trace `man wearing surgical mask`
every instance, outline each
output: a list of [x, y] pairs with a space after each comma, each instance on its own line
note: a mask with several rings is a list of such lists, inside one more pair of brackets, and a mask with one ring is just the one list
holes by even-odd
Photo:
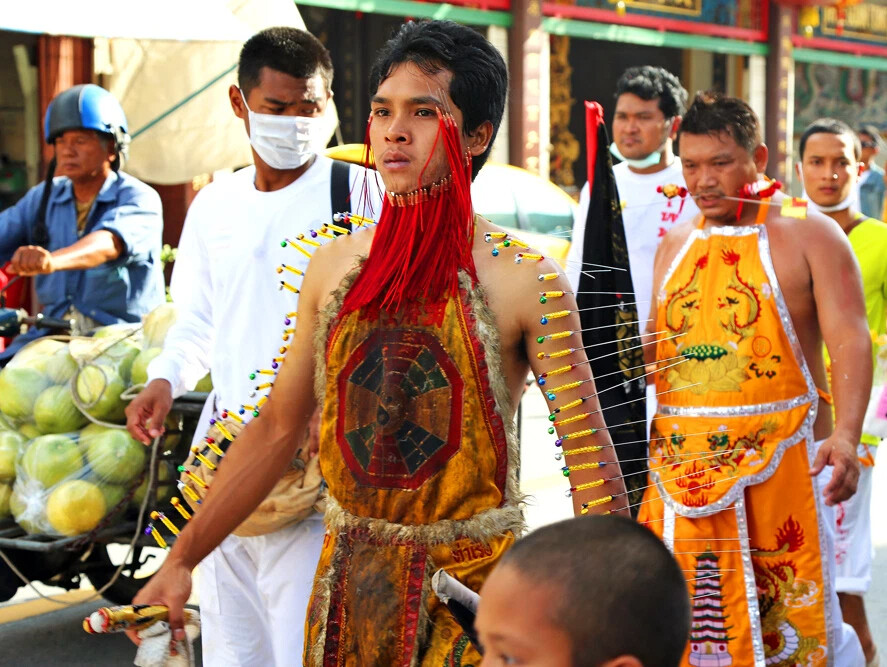
[[[210, 419], [238, 412], [248, 420], [265, 391], [253, 375], [260, 369], [278, 368], [283, 353], [281, 336], [298, 309], [298, 294], [279, 290], [282, 278], [297, 283], [296, 275], [307, 268], [308, 258], [280, 243], [332, 222], [333, 206], [372, 218], [381, 208], [377, 187], [364, 188], [366, 172], [363, 168], [335, 163], [321, 154], [336, 126], [331, 99], [332, 64], [326, 48], [309, 33], [284, 26], [261, 31], [246, 42], [239, 58], [238, 85], [229, 87], [230, 106], [243, 123], [253, 151], [254, 165], [214, 181], [199, 192], [188, 211], [172, 278], [171, 293], [180, 315], [168, 334], [161, 354], [149, 365], [147, 386], [126, 410], [130, 434], [146, 444], [160, 434], [173, 398], [190, 389], [210, 370], [214, 386], [197, 427], [195, 444], [206, 435]], [[310, 442], [304, 442], [293, 466], [306, 471], [297, 484], [276, 487], [264, 504], [200, 564], [199, 590], [204, 665], [221, 666], [284, 666], [301, 664], [304, 616], [324, 533], [322, 516], [312, 508], [320, 494], [320, 477]]]
[[[656, 189], [661, 186], [672, 185], [685, 186], [680, 159], [673, 153], [673, 146], [687, 102], [688, 94], [676, 76], [661, 67], [643, 66], [628, 68], [617, 82], [615, 111], [612, 128], [613, 142], [610, 147], [611, 154], [621, 162], [612, 168], [620, 201], [637, 313], [648, 313], [653, 289], [653, 264], [656, 251], [663, 236], [679, 222], [692, 219], [700, 211], [690, 197], [668, 199]], [[583, 268], [583, 251], [590, 192], [586, 182], [580, 193], [579, 206], [574, 222], [571, 247], [568, 257], [567, 274], [573, 287], [578, 290], [580, 272]], [[655, 411], [655, 392], [651, 383], [647, 390], [647, 406], [648, 422]], [[576, 295], [582, 309], [582, 295]]]
[[[881, 338], [887, 329], [887, 263], [883, 260], [887, 254], [887, 224], [865, 215], [857, 209], [857, 183], [863, 168], [860, 140], [848, 125], [838, 119], [822, 118], [809, 125], [802, 134], [799, 144], [801, 162], [796, 166], [810, 206], [835, 220], [847, 236], [861, 269], [868, 323], [873, 339]], [[872, 474], [880, 438], [864, 431], [857, 452], [861, 465], [856, 495], [836, 505], [831, 528], [835, 534], [836, 586], [844, 621], [853, 626], [861, 642], [867, 665], [876, 666], [879, 662], [867, 619], [863, 597], [870, 585], [873, 551], [871, 533], [871, 508]], [[822, 488], [831, 479], [831, 469], [827, 467], [817, 480]], [[882, 393], [882, 386], [874, 388], [871, 402], [877, 405]]]

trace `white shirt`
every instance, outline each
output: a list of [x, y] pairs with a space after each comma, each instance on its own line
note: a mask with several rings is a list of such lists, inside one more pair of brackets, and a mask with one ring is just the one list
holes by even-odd
[[[302, 278], [288, 271], [276, 274], [282, 263], [305, 272], [309, 258], [291, 247], [281, 247], [281, 241], [332, 222], [330, 183], [331, 159], [318, 155], [313, 163], [294, 183], [273, 192], [260, 192], [254, 186], [255, 168], [251, 166], [209, 184], [197, 194], [187, 213], [169, 290], [180, 311], [176, 322], [169, 330], [162, 353], [148, 366], [148, 381], [160, 378], [170, 382], [175, 397], [192, 388], [210, 369], [218, 408], [236, 410], [243, 404], [255, 404], [249, 395], [259, 385], [274, 378], [262, 374], [251, 380], [248, 375], [258, 369], [271, 369], [272, 360], [279, 355], [287, 314], [298, 310], [298, 295], [279, 288], [281, 279], [298, 288]], [[379, 190], [370, 176], [371, 206], [355, 210], [361, 197], [364, 169], [354, 165], [350, 166], [351, 212], [376, 219], [381, 209]]]
[[[650, 174], [639, 174], [630, 170], [626, 162], [616, 165], [613, 169], [617, 190], [623, 207], [622, 214], [628, 252], [630, 269], [639, 319], [645, 320], [649, 311], [653, 285], [653, 268], [655, 253], [662, 238], [675, 224], [694, 218], [700, 212], [691, 197], [668, 199], [656, 190], [658, 186], [671, 184], [685, 186], [680, 159], [676, 157], [671, 165], [660, 171]], [[587, 181], [580, 192], [579, 204], [574, 222], [571, 247], [568, 256], [566, 273], [574, 289], [578, 290], [580, 271], [582, 266], [586, 219], [588, 214], [590, 195]]]

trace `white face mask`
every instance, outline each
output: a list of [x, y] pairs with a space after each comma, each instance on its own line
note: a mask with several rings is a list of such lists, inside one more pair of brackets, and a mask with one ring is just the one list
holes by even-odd
[[631, 167], [637, 169], [645, 169], [658, 164], [661, 159], [661, 151], [655, 151], [644, 158], [639, 160], [627, 158], [621, 154], [615, 142], [610, 145], [610, 151], [612, 155], [621, 161], [626, 163]]
[[851, 207], [858, 207], [858, 189], [855, 185], [851, 187], [849, 193], [842, 201], [837, 204], [829, 206], [818, 205], [811, 199], [806, 191], [800, 167], [798, 171], [802, 187], [802, 198], [806, 199], [814, 210], [824, 213], [830, 213], [845, 210]]
[[324, 117], [283, 116], [256, 113], [250, 109], [241, 90], [241, 96], [248, 113], [250, 133], [249, 139], [254, 150], [268, 166], [278, 170], [289, 170], [301, 167], [314, 155], [323, 150], [329, 138], [328, 125]]

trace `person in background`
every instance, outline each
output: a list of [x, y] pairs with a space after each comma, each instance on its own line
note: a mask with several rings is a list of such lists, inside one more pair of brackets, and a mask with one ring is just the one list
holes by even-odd
[[[861, 269], [868, 323], [873, 339], [885, 335], [887, 328], [887, 225], [860, 212], [849, 202], [862, 169], [860, 141], [849, 126], [839, 120], [822, 118], [809, 125], [801, 136], [799, 146], [801, 160], [797, 167], [812, 207], [833, 219], [846, 234]], [[870, 587], [873, 552], [871, 529], [872, 474], [880, 438], [863, 432], [857, 452], [861, 465], [856, 494], [847, 500], [837, 503], [834, 508], [835, 555], [837, 564], [836, 587], [844, 620], [855, 628], [869, 667], [878, 666], [879, 660], [868, 622], [863, 597]], [[830, 467], [817, 478], [823, 488], [830, 481], [832, 471]]]
[[863, 165], [863, 171], [858, 180], [855, 189], [858, 193], [859, 209], [866, 217], [877, 219], [884, 219], [885, 193], [887, 189], [885, 170], [876, 164], [875, 159], [880, 152], [884, 145], [884, 140], [876, 127], [870, 123], [860, 127], [857, 132], [861, 150], [859, 160]]
[[[831, 507], [853, 496], [859, 473], [857, 450], [872, 378], [871, 348], [861, 278], [847, 237], [833, 220], [783, 197], [763, 175], [768, 155], [757, 116], [745, 101], [710, 90], [697, 95], [684, 117], [680, 135], [683, 168], [688, 188], [703, 215], [670, 231], [657, 251], [650, 340], [648, 361], [681, 359], [678, 365], [655, 374], [659, 400], [650, 441], [650, 483], [638, 518], [669, 545], [684, 570], [699, 573], [688, 585], [695, 599], [713, 598], [696, 606], [687, 665], [704, 665], [719, 655], [719, 663], [786, 665], [815, 663], [819, 655], [828, 654], [830, 665], [857, 667], [865, 662], [853, 628], [843, 623], [834, 584], [834, 538], [827, 526]], [[832, 401], [822, 353], [824, 342], [832, 353]], [[821, 492], [815, 479], [825, 466], [833, 466], [832, 479]]]
[[[337, 163], [320, 154], [330, 137], [323, 117], [331, 111], [332, 63], [327, 49], [310, 33], [290, 27], [274, 27], [257, 33], [244, 44], [239, 60], [238, 85], [228, 89], [232, 112], [242, 121], [253, 151], [254, 165], [211, 183], [200, 191], [188, 211], [172, 279], [171, 292], [180, 314], [166, 339], [163, 351], [149, 366], [147, 387], [127, 407], [128, 427], [132, 436], [145, 443], [160, 433], [173, 401], [210, 371], [214, 387], [196, 430], [195, 443], [206, 434], [210, 418], [218, 419], [225, 409], [236, 411], [258, 385], [249, 374], [269, 366], [279, 351], [284, 320], [298, 309], [299, 295], [280, 291], [280, 266], [305, 272], [308, 262], [301, 254], [280, 246], [281, 239], [299, 236], [332, 221], [333, 209], [359, 205], [346, 199], [366, 177], [364, 168]], [[301, 664], [304, 632], [302, 623], [324, 534], [323, 516], [313, 509], [321, 492], [318, 463], [299, 433], [299, 460], [250, 520], [201, 561], [199, 585], [204, 662], [213, 666], [287, 666]], [[341, 179], [342, 201], [332, 202]], [[358, 212], [371, 217], [372, 209]]]
[[[675, 75], [660, 67], [642, 66], [627, 69], [616, 84], [616, 101], [612, 127], [613, 141], [609, 148], [612, 155], [621, 161], [612, 168], [620, 204], [632, 287], [626, 297], [639, 315], [649, 312], [653, 283], [653, 264], [655, 253], [664, 235], [676, 224], [692, 219], [699, 211], [690, 197], [667, 198], [657, 189], [666, 185], [685, 186], [681, 161], [674, 153], [673, 146], [689, 96]], [[612, 433], [624, 471], [627, 485], [632, 492], [631, 503], [635, 513], [647, 482], [644, 438], [649, 436], [649, 425], [656, 407], [655, 389], [650, 382], [646, 388], [646, 410], [640, 404], [642, 390], [638, 379], [633, 386], [611, 391], [605, 387], [600, 399], [609, 425], [617, 428]], [[587, 181], [581, 190], [565, 272], [577, 294], [577, 303], [580, 311], [601, 306], [592, 291], [606, 289], [598, 286], [600, 274], [582, 273], [583, 262], [594, 262], [595, 258], [584, 256], [593, 251], [597, 220], [588, 221], [590, 210], [598, 210], [590, 206], [591, 190]], [[618, 428], [620, 421], [635, 425], [644, 416], [646, 412], [647, 428], [642, 424]], [[610, 374], [593, 368], [594, 373], [602, 377]], [[625, 343], [624, 347], [638, 345], [635, 341]], [[633, 398], [630, 390], [635, 390], [639, 398]], [[595, 325], [583, 322], [583, 328]], [[585, 339], [584, 343], [589, 346], [593, 341]]]
[[[90, 83], [65, 90], [52, 100], [45, 115], [45, 137], [55, 149], [46, 181], [30, 189], [18, 203], [0, 213], [0, 266], [9, 261], [9, 274], [35, 277], [37, 296], [46, 317], [72, 319], [80, 331], [122, 322], [136, 322], [166, 299], [160, 257], [163, 220], [159, 195], [146, 184], [120, 170], [127, 153], [129, 141], [126, 118], [118, 101], [106, 90]], [[15, 340], [0, 356], [0, 364], [9, 359], [21, 346], [46, 332], [35, 328]]]

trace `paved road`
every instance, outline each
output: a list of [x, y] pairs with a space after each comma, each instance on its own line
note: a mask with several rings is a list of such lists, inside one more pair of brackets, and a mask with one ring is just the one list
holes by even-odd
[[[34, 607], [39, 602], [20, 602], [34, 596], [23, 590], [17, 600], [20, 604], [0, 606], [0, 665], [43, 666], [65, 665], [98, 667], [108, 665], [127, 665], [132, 663], [134, 649], [123, 636], [88, 636], [79, 628], [82, 618], [104, 603], [95, 601], [58, 610], [52, 606]], [[522, 433], [522, 489], [528, 496], [527, 518], [531, 528], [571, 516], [571, 504], [564, 494], [568, 484], [560, 472], [560, 463], [554, 460], [555, 449], [552, 436], [547, 433], [548, 423], [544, 399], [532, 388], [524, 400], [524, 415]], [[874, 512], [874, 533], [877, 550], [873, 586], [868, 598], [869, 612], [877, 643], [887, 651], [887, 513]], [[887, 453], [880, 466], [876, 467], [874, 507], [887, 507]], [[29, 609], [37, 615], [20, 620]]]

